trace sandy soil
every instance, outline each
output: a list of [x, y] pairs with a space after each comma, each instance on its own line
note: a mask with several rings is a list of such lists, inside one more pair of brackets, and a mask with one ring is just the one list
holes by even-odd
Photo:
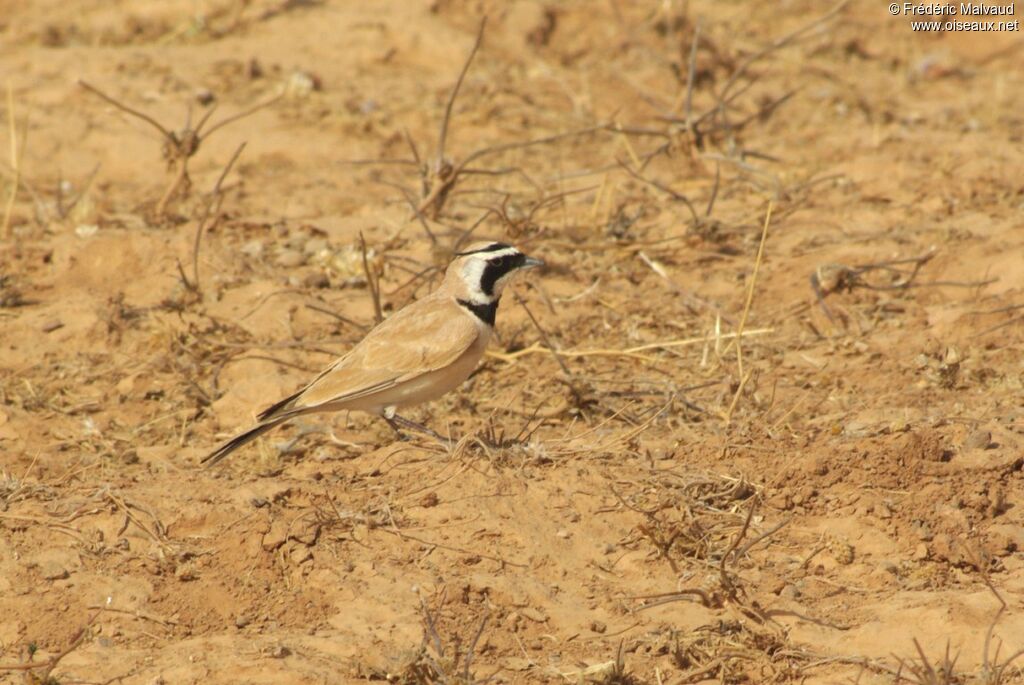
[[[12, 162], [5, 136], [0, 173], [3, 207], [15, 189], [0, 258], [0, 682], [125, 683], [562, 682], [1024, 682], [1011, 654], [1024, 647], [1024, 267], [1024, 54], [1020, 33], [917, 33], [879, 4], [770, 3], [570, 2], [176, 0], [157, 3], [0, 1], [0, 87], [9, 84], [19, 151]], [[362, 233], [385, 315], [430, 290], [457, 240], [475, 225], [474, 236], [506, 239], [549, 262], [506, 296], [492, 353], [462, 390], [411, 414], [454, 440], [394, 442], [385, 424], [358, 415], [312, 418], [267, 436], [211, 471], [197, 467], [200, 457], [350, 346], [375, 319], [358, 239]], [[76, 84], [78, 78], [175, 133], [209, 115], [204, 131], [283, 92], [278, 100], [202, 138], [188, 165], [190, 182], [160, 202], [176, 173], [158, 128]], [[444, 154], [460, 173], [440, 195], [436, 159], [444, 108], [485, 13], [486, 35], [454, 103]], [[212, 191], [241, 143], [248, 143], [216, 192]], [[423, 183], [409, 140], [427, 169]]]

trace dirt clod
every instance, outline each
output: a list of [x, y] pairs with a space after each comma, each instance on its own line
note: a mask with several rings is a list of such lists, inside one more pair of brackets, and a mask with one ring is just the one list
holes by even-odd
[[59, 580], [69, 578], [69, 571], [61, 564], [54, 560], [46, 560], [41, 563], [39, 569], [41, 577], [46, 580]]
[[262, 546], [265, 551], [274, 551], [283, 545], [288, 540], [288, 527], [286, 522], [278, 520], [272, 523], [269, 531], [263, 537], [262, 542]]
[[970, 433], [963, 441], [962, 446], [963, 450], [980, 449], [988, 449], [992, 443], [991, 431], [979, 429]]

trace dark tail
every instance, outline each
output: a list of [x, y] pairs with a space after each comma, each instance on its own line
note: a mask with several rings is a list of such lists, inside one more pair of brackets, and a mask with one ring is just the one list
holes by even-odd
[[263, 421], [271, 420], [278, 414], [285, 410], [290, 409], [294, 401], [307, 388], [303, 388], [289, 397], [287, 397], [262, 411], [258, 416], [258, 420]]
[[204, 458], [200, 461], [205, 466], [210, 467], [216, 464], [228, 456], [237, 449], [245, 445], [284, 422], [288, 417], [283, 418], [260, 424], [238, 435]]

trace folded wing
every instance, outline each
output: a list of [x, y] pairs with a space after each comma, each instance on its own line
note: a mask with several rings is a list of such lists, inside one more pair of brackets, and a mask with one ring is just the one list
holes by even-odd
[[259, 417], [262, 422], [310, 411], [329, 405], [338, 405], [360, 399], [412, 380], [422, 375], [448, 366], [468, 350], [478, 339], [480, 328], [453, 303], [445, 300], [425, 300], [402, 310], [377, 326], [354, 348], [335, 362], [302, 390], [267, 409]]

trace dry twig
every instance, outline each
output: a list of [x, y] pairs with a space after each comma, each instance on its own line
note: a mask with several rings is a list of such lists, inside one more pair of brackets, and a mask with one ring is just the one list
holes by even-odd
[[193, 243], [193, 261], [192, 265], [193, 279], [191, 283], [187, 280], [183, 282], [188, 289], [198, 292], [200, 288], [199, 273], [199, 256], [202, 237], [207, 229], [207, 223], [212, 215], [218, 216], [223, 202], [222, 184], [247, 144], [242, 142], [231, 157], [218, 178], [205, 205], [197, 226]]
[[368, 288], [370, 292], [374, 309], [374, 319], [376, 324], [383, 322], [383, 313], [381, 301], [379, 279], [377, 274], [371, 270], [368, 257], [368, 252], [364, 236], [360, 230], [359, 234], [362, 263]]
[[[29, 661], [16, 664], [0, 664], [0, 671], [18, 671], [32, 674], [25, 679], [29, 682], [44, 684], [57, 682], [51, 676], [54, 670], [63, 659], [80, 646], [90, 634], [90, 628], [102, 612], [104, 608], [99, 608], [75, 634], [66, 648], [57, 654], [43, 662], [32, 662], [31, 658], [35, 650], [30, 644], [29, 655]], [[32, 673], [38, 669], [42, 670], [40, 674]]]
[[24, 150], [28, 127], [27, 116], [23, 124], [21, 145], [19, 149], [17, 129], [15, 118], [13, 88], [10, 81], [8, 81], [6, 90], [10, 156], [10, 163], [14, 176], [11, 182], [11, 189], [4, 210], [2, 227], [0, 235], [9, 240], [11, 236], [11, 218], [15, 201], [19, 188], [22, 184], [22, 174], [21, 163]]
[[150, 116], [123, 103], [83, 80], [79, 80], [79, 85], [118, 109], [148, 124], [157, 130], [163, 139], [163, 155], [172, 173], [172, 180], [155, 205], [154, 216], [161, 220], [165, 215], [168, 203], [178, 194], [187, 194], [191, 184], [188, 166], [189, 161], [199, 150], [202, 143], [218, 130], [273, 104], [283, 97], [284, 93], [279, 93], [260, 103], [226, 118], [204, 131], [205, 126], [217, 107], [211, 107], [202, 117], [193, 129], [191, 125], [191, 109], [184, 127], [179, 131], [171, 131]]

